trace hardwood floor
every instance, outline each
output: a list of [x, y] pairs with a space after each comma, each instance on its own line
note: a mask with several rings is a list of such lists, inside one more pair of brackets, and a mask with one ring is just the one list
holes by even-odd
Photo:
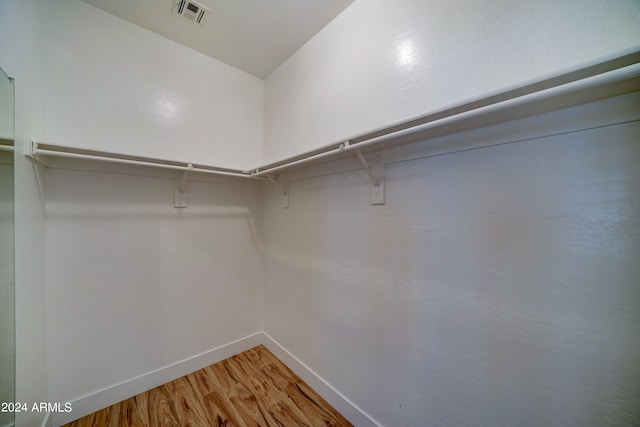
[[197, 427], [218, 426], [222, 427], [287, 426], [352, 426], [349, 422], [262, 345], [235, 356], [89, 415], [64, 426], [67, 427], [119, 427], [192, 426]]

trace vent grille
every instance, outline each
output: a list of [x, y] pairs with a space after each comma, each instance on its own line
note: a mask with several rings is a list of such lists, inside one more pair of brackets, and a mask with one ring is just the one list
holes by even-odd
[[173, 12], [184, 17], [188, 19], [192, 22], [200, 25], [203, 21], [206, 13], [211, 11], [200, 3], [194, 0], [176, 0], [173, 8]]

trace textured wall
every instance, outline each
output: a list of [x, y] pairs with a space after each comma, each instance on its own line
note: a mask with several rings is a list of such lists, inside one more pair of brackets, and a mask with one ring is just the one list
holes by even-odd
[[[640, 424], [640, 337], [640, 265], [637, 258], [640, 251], [640, 126], [638, 122], [386, 165], [386, 205], [370, 206], [368, 180], [361, 170], [298, 180], [291, 174], [289, 209], [281, 209], [278, 196], [270, 189], [265, 196], [265, 331], [384, 426], [628, 426]], [[510, 124], [482, 134], [482, 138], [501, 137], [525, 125]], [[565, 116], [566, 120], [582, 121], [579, 109]]]
[[49, 69], [47, 141], [57, 144], [240, 168], [249, 168], [261, 163], [262, 156], [263, 81], [218, 61], [127, 22], [78, 0], [51, 1], [49, 44]]
[[423, 114], [570, 67], [634, 46], [638, 47], [640, 38], [640, 2], [633, 0], [610, 1], [604, 0], [527, 1], [521, 0], [428, 0], [357, 0], [266, 79], [265, 86], [265, 160], [271, 161], [346, 139], [409, 117]]
[[261, 269], [253, 218], [259, 214], [260, 187], [245, 183], [189, 181], [189, 206], [185, 209], [174, 209], [173, 202], [174, 183], [171, 174], [154, 176], [136, 176], [49, 169], [47, 193], [47, 298], [48, 360], [50, 368], [50, 394], [56, 402], [74, 399], [147, 373], [255, 333], [261, 329], [260, 310]]

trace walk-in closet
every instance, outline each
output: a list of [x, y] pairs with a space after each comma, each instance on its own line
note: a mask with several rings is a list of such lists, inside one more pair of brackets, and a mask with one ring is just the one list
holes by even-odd
[[640, 5], [636, 0], [524, 1], [518, 0], [0, 0], [0, 168], [0, 427], [158, 426], [162, 425], [419, 427], [426, 426], [636, 426], [640, 424]]

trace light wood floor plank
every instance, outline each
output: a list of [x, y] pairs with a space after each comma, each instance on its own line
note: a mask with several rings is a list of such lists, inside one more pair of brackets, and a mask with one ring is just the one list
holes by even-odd
[[211, 424], [201, 401], [202, 396], [195, 392], [187, 379], [183, 377], [161, 386], [167, 390], [167, 394], [171, 396], [179, 421], [179, 425], [184, 426], [192, 426], [194, 427], [207, 426]]
[[274, 419], [270, 416], [265, 407], [260, 406], [256, 397], [233, 369], [230, 359], [225, 360], [212, 366], [222, 386], [221, 390], [226, 394], [242, 419], [248, 426], [268, 426], [277, 425]]
[[148, 408], [150, 426], [179, 426], [179, 422], [176, 410], [173, 404], [173, 401], [167, 390], [163, 385], [147, 392], [148, 394], [149, 410]]
[[225, 393], [220, 390], [218, 390], [204, 396], [203, 397], [203, 404], [208, 413], [213, 426], [220, 427], [249, 427], [244, 421]]
[[[314, 391], [292, 371], [283, 363], [264, 347], [260, 346], [253, 349], [264, 363], [263, 368], [263, 373], [271, 379], [274, 386], [286, 393], [305, 414], [309, 418], [313, 425], [332, 426], [350, 426], [351, 424], [327, 402]], [[255, 357], [251, 354], [247, 354], [248, 357]]]
[[263, 406], [268, 407], [279, 402], [287, 397], [285, 394], [274, 388], [269, 384], [261, 369], [252, 365], [250, 361], [242, 355], [239, 355], [229, 359], [229, 365], [236, 376], [247, 386], [260, 402]]
[[107, 408], [101, 410], [95, 413], [91, 420], [89, 425], [93, 427], [116, 427], [119, 425], [120, 411], [120, 402]]
[[142, 427], [149, 426], [148, 403], [148, 395], [144, 393], [126, 400], [120, 403], [120, 420], [119, 425], [124, 425], [134, 427]]
[[350, 427], [350, 423], [287, 367], [262, 345], [104, 409], [68, 424], [63, 427], [155, 427], [159, 426], [270, 427], [304, 426], [315, 427]]
[[258, 346], [256, 347], [241, 353], [251, 360], [254, 365], [260, 368], [272, 363], [275, 358], [275, 356], [263, 346]]
[[191, 384], [197, 392], [201, 395], [205, 395], [220, 389], [222, 387], [215, 374], [211, 366], [209, 366], [200, 370], [187, 375], [186, 377]]
[[261, 406], [265, 407], [274, 420], [280, 425], [310, 426], [311, 424], [304, 414], [287, 395], [286, 393], [276, 387], [267, 375], [265, 376], [263, 370], [253, 365], [250, 359], [243, 354], [230, 358], [230, 365], [235, 372], [249, 388], [259, 401]]
[[270, 378], [273, 385], [286, 394], [289, 398], [305, 415], [309, 420], [311, 425], [321, 425], [329, 427], [349, 426], [350, 424], [343, 416], [335, 411], [325, 400], [320, 397], [305, 383], [299, 380], [299, 378], [292, 376], [290, 372], [275, 364], [271, 364], [262, 369], [264, 374]]

